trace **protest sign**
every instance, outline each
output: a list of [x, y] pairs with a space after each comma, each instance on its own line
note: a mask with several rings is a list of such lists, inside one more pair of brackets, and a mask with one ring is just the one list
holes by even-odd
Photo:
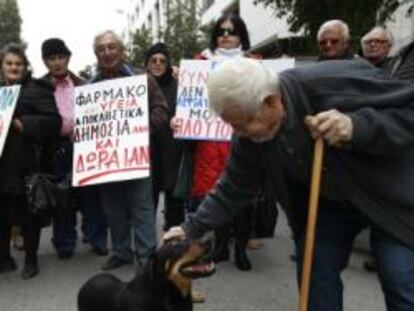
[[[209, 108], [208, 97], [206, 83], [209, 75], [220, 62], [212, 60], [182, 60], [180, 64], [180, 69], [177, 96], [177, 105], [175, 118], [178, 130], [174, 133], [176, 138], [192, 140], [204, 140], [227, 141], [231, 140], [232, 130], [231, 126], [223, 121], [220, 117], [215, 115]], [[294, 67], [294, 59], [290, 58], [285, 58], [274, 60], [262, 60], [261, 62], [272, 71], [279, 72]]]
[[148, 177], [150, 166], [149, 133], [149, 121], [147, 79], [146, 75], [135, 76], [109, 80], [93, 84], [77, 87], [75, 93], [75, 112], [73, 174], [73, 186], [82, 186]]
[[13, 116], [17, 101], [20, 90], [20, 85], [14, 85], [16, 86], [1, 87], [0, 90], [0, 157], [1, 157], [10, 126]]

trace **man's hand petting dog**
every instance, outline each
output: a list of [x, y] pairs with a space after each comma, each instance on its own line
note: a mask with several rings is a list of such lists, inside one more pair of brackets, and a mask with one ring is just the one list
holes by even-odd
[[[125, 282], [110, 274], [98, 274], [87, 281], [81, 288], [78, 294], [78, 311], [190, 311], [194, 310], [191, 294], [192, 279], [211, 276], [215, 270], [212, 259], [213, 247], [211, 241], [190, 241], [182, 239], [170, 239], [154, 252], [143, 269], [129, 282]], [[174, 237], [184, 237], [175, 233]]]
[[186, 233], [182, 227], [180, 226], [174, 226], [176, 227], [172, 227], [163, 235], [162, 244], [163, 244], [171, 240], [184, 240], [186, 237]]

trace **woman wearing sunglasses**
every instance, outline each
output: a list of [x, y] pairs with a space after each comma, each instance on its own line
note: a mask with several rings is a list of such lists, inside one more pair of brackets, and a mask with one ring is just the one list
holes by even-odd
[[[230, 151], [230, 142], [204, 141], [196, 141], [193, 146], [193, 173], [192, 184], [188, 207], [189, 212], [195, 212], [204, 197], [213, 187], [223, 171]], [[213, 28], [209, 47], [195, 58], [200, 59], [224, 60], [236, 57], [247, 57], [247, 52], [250, 48], [250, 42], [249, 37], [245, 23], [239, 16], [231, 14], [220, 17], [215, 24]], [[250, 236], [251, 220], [251, 209], [247, 208], [234, 220], [233, 228], [235, 243], [235, 262], [237, 267], [241, 270], [246, 271], [251, 270], [251, 264], [246, 252], [246, 245]], [[217, 262], [229, 260], [229, 242], [231, 227], [227, 226], [216, 230], [216, 244], [215, 261]]]

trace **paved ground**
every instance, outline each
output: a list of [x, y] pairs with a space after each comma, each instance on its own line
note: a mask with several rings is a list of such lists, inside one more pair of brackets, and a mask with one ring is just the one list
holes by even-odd
[[[195, 306], [195, 311], [256, 311], [297, 310], [297, 293], [295, 281], [294, 265], [288, 257], [292, 249], [292, 245], [284, 218], [278, 227], [276, 239], [265, 240], [265, 245], [261, 250], [249, 251], [254, 267], [252, 272], [241, 272], [230, 262], [219, 265], [217, 273], [212, 278], [196, 281], [195, 287], [209, 293], [206, 303]], [[58, 260], [50, 244], [50, 230], [44, 230], [39, 258], [41, 272], [39, 276], [33, 279], [25, 281], [21, 280], [18, 272], [9, 273], [0, 275], [0, 311], [76, 311], [76, 295], [79, 288], [88, 278], [96, 273], [100, 272], [99, 268], [105, 259], [97, 257], [90, 252], [87, 246], [82, 244], [78, 245], [76, 257], [68, 261]], [[369, 274], [361, 268], [363, 258], [362, 254], [354, 254], [349, 269], [344, 273], [345, 287], [345, 311], [363, 311], [368, 310], [385, 311], [383, 300], [375, 274]], [[133, 274], [133, 265], [117, 270], [115, 274], [125, 280], [129, 279]], [[19, 265], [19, 271], [22, 266], [22, 254], [18, 252], [15, 256]]]

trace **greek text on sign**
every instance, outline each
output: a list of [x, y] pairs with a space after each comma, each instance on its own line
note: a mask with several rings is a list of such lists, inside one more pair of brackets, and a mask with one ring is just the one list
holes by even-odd
[[[232, 130], [230, 125], [226, 123], [209, 109], [208, 97], [206, 84], [209, 74], [220, 62], [212, 60], [182, 60], [180, 64], [180, 69], [177, 96], [177, 106], [175, 118], [178, 127], [174, 137], [179, 138], [193, 140], [204, 140], [227, 141], [231, 140]], [[273, 60], [263, 60], [261, 61], [270, 71], [279, 72], [294, 67], [294, 59], [288, 58]]]
[[150, 166], [148, 101], [147, 75], [136, 76], [109, 80], [93, 84], [77, 87], [75, 91], [75, 113], [73, 175], [73, 186], [81, 186], [134, 179], [149, 177]]
[[1, 157], [6, 140], [8, 135], [8, 131], [10, 127], [20, 90], [20, 85], [14, 85], [16, 86], [1, 87], [0, 90], [0, 157]]

